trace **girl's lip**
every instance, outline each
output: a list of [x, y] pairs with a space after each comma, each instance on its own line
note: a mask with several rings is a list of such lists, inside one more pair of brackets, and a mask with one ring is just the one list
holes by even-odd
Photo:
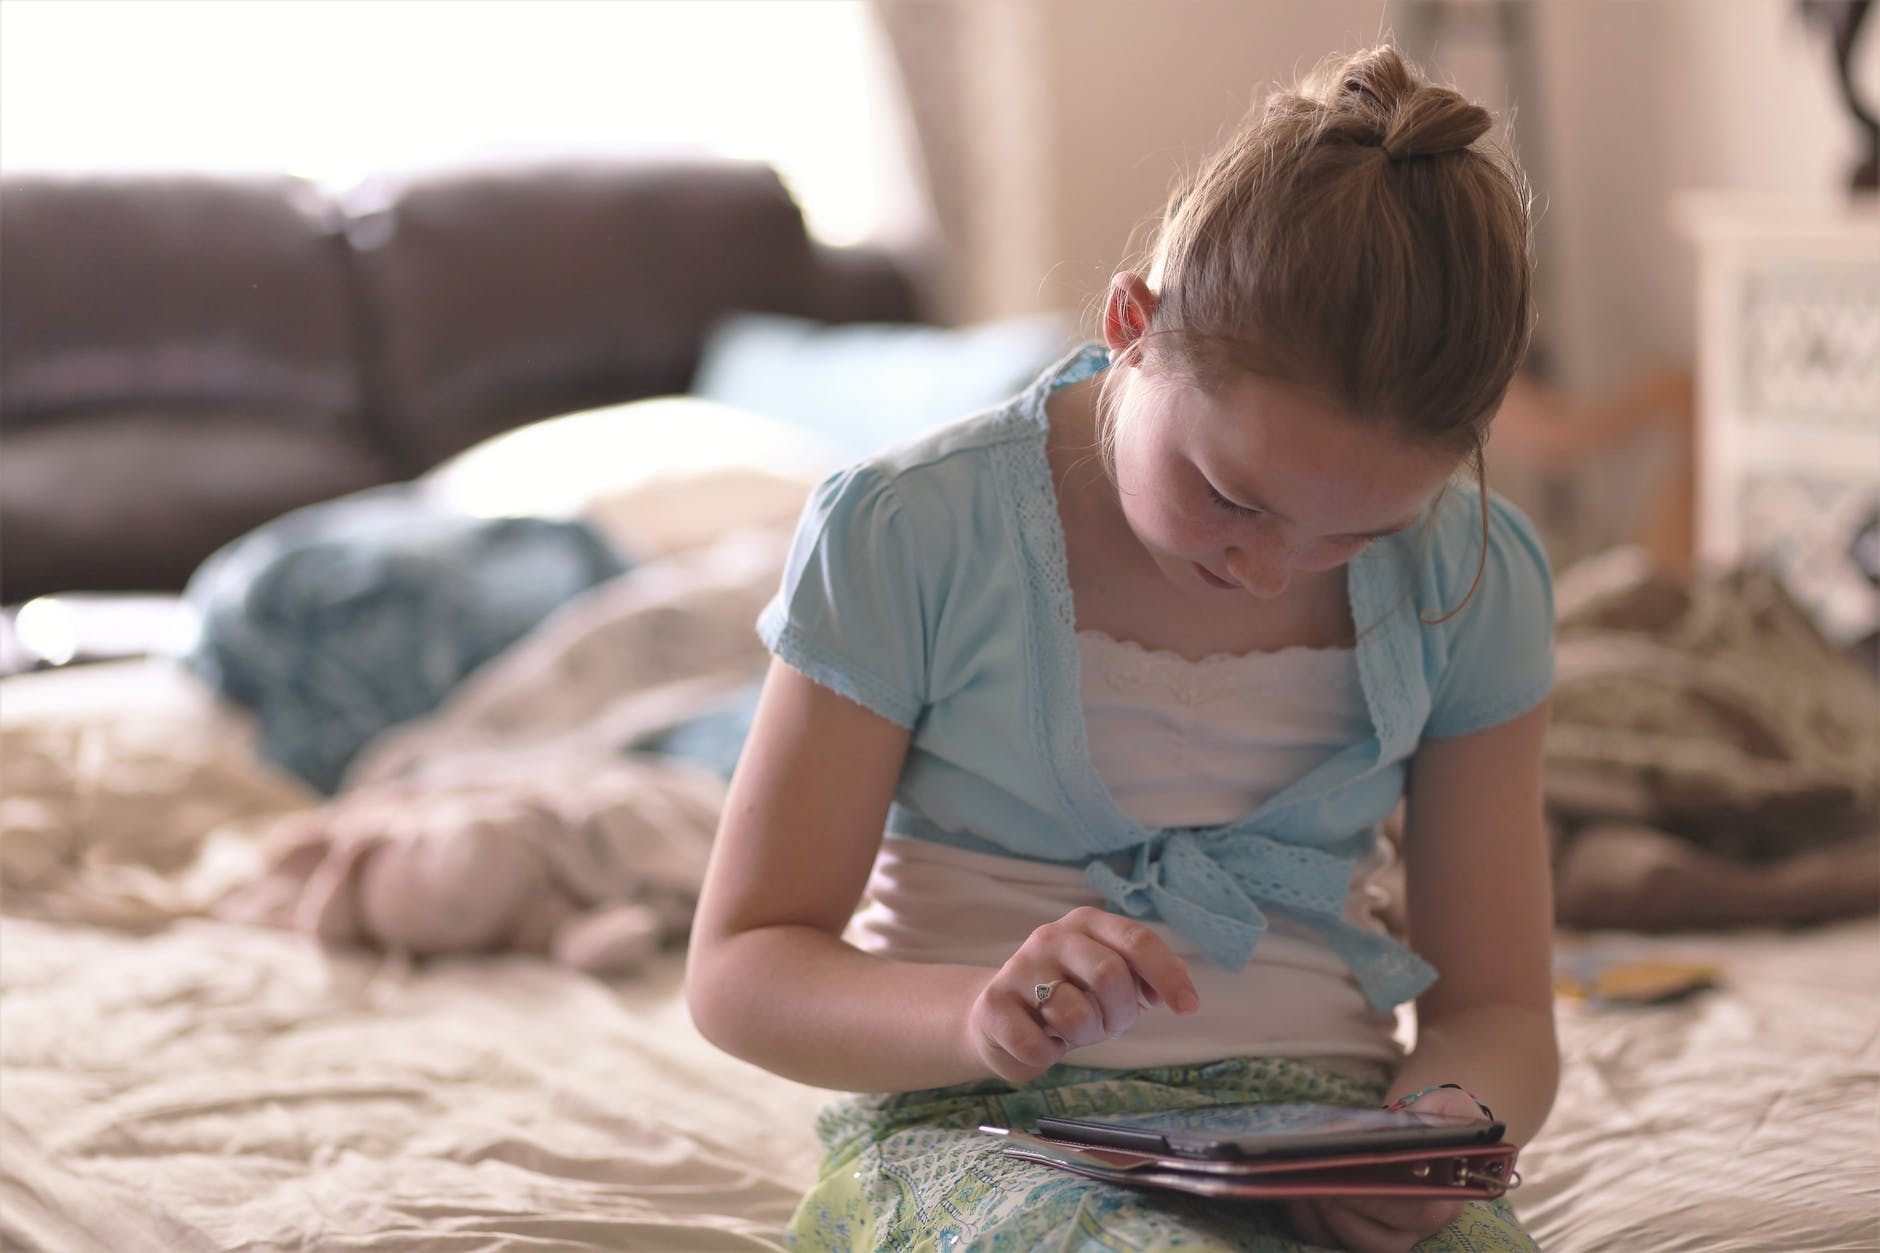
[[1193, 566], [1205, 583], [1213, 587], [1223, 589], [1231, 589], [1235, 587], [1234, 583], [1222, 579], [1215, 575], [1204, 566], [1197, 562]]

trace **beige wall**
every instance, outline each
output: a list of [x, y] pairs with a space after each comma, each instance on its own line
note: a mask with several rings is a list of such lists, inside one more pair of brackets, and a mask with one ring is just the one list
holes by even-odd
[[1337, 0], [1305, 4], [1292, 0], [1176, 0], [1172, 3], [1130, 3], [1125, 0], [1051, 0], [1049, 61], [1056, 86], [1052, 99], [1058, 136], [1049, 189], [1058, 222], [1052, 271], [1039, 297], [1075, 309], [1101, 293], [1114, 267], [1147, 241], [1172, 185], [1211, 152], [1269, 86], [1296, 78], [1326, 53], [1377, 42], [1379, 4]]
[[[1664, 0], [1652, 3], [1555, 3], [1541, 4], [1537, 33], [1544, 49], [1543, 101], [1555, 166], [1548, 206], [1554, 263], [1549, 307], [1564, 379], [1584, 385], [1607, 386], [1643, 358], [1689, 359], [1694, 339], [1694, 253], [1674, 219], [1674, 198], [1682, 190], [1701, 188], [1830, 196], [1844, 186], [1856, 132], [1836, 99], [1826, 42], [1803, 26], [1785, 0]], [[1880, 21], [1870, 21], [1861, 53], [1867, 100], [1880, 103]]]
[[[1393, 30], [1413, 52], [1422, 31], [1415, 11], [1387, 0], [878, 0], [893, 34], [896, 9], [949, 28], [949, 67], [916, 105], [932, 168], [943, 170], [955, 212], [942, 215], [952, 252], [943, 272], [952, 315], [963, 320], [1045, 308], [1084, 312], [1140, 227], [1158, 211], [1174, 178], [1210, 148], [1265, 84], [1290, 79], [1326, 52], [1364, 45]], [[1543, 212], [1543, 331], [1565, 383], [1601, 388], [1650, 360], [1688, 358], [1693, 340], [1690, 251], [1670, 216], [1674, 193], [1691, 186], [1832, 193], [1843, 179], [1855, 132], [1832, 94], [1825, 44], [1799, 22], [1787, 0], [1535, 0], [1527, 6], [1540, 81], [1509, 85], [1489, 39], [1454, 30], [1435, 51], [1432, 66], [1490, 104], [1523, 101], [1516, 135], [1548, 164], [1537, 173]], [[1865, 38], [1860, 70], [1870, 98], [1880, 103], [1880, 19]]]

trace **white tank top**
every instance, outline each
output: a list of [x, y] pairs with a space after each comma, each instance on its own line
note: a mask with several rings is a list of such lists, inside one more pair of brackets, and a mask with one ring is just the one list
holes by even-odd
[[[1370, 730], [1353, 649], [1295, 649], [1193, 660], [1080, 631], [1081, 696], [1092, 761], [1121, 810], [1145, 828], [1212, 826], [1233, 821]], [[1395, 1067], [1402, 1057], [1393, 1015], [1373, 1012], [1342, 962], [1315, 933], [1273, 917], [1248, 966], [1237, 974], [1213, 966], [1172, 928], [1149, 924], [1188, 964], [1202, 1004], [1198, 1013], [1180, 1019], [1167, 1010], [1147, 1010], [1125, 1037], [1074, 1050], [1064, 1059], [1070, 1064], [1110, 1068], [1177, 1065], [1235, 1056], [1288, 1056], [1365, 1074]], [[1103, 904], [1085, 885], [1082, 871], [970, 851], [889, 833], [847, 935], [858, 947], [891, 960], [1001, 966], [1035, 929], [1081, 905]], [[1386, 862], [1389, 847], [1380, 841], [1380, 854], [1359, 864], [1345, 916], [1371, 927], [1369, 881]]]

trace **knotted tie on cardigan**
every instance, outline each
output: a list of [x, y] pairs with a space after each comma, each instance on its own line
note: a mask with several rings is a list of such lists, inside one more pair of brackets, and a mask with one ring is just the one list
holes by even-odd
[[1171, 829], [1138, 846], [1128, 878], [1100, 859], [1085, 866], [1086, 885], [1129, 916], [1160, 918], [1194, 944], [1206, 959], [1229, 971], [1243, 968], [1267, 929], [1267, 913], [1275, 912], [1318, 932], [1345, 962], [1373, 1008], [1384, 1013], [1433, 984], [1437, 971], [1387, 935], [1352, 924], [1343, 913], [1357, 856], [1286, 842], [1255, 832], [1200, 834], [1190, 829]]

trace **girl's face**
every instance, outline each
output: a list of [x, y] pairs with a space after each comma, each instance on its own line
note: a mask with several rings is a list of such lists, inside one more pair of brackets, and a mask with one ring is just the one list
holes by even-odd
[[1357, 556], [1371, 541], [1410, 527], [1460, 463], [1459, 457], [1405, 441], [1379, 424], [1361, 422], [1308, 389], [1248, 374], [1225, 386], [1205, 390], [1147, 366], [1132, 367], [1117, 398], [1114, 464], [1121, 509], [1129, 528], [1165, 576], [1181, 590], [1203, 596], [1278, 599], [1302, 577], [1334, 569]]

